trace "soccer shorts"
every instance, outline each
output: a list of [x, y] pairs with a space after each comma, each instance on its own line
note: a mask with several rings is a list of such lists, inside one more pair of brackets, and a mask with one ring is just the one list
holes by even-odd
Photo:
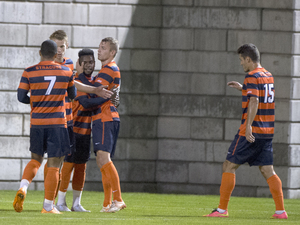
[[67, 128], [57, 127], [59, 128], [30, 128], [30, 150], [31, 152], [39, 155], [42, 156], [47, 152], [48, 156], [48, 158], [55, 157], [61, 157], [66, 155], [70, 153], [70, 143], [69, 136]]
[[74, 133], [75, 135], [75, 151], [65, 157], [65, 162], [80, 164], [85, 163], [90, 160], [90, 151], [91, 135], [84, 135], [76, 133]]
[[93, 121], [92, 127], [93, 143], [94, 151], [96, 156], [96, 152], [100, 150], [107, 152], [109, 152], [111, 157], [113, 157], [115, 152], [116, 145], [119, 132], [120, 122], [121, 121], [115, 121], [101, 122], [101, 120], [95, 120], [97, 121]]
[[273, 165], [273, 156], [272, 139], [255, 139], [255, 142], [251, 143], [247, 141], [245, 136], [240, 136], [237, 134], [234, 139], [229, 148], [227, 157], [226, 159], [231, 162], [239, 165], [243, 164], [247, 162], [251, 166], [256, 166]]
[[71, 155], [74, 151], [75, 153], [75, 136], [73, 130], [73, 126], [69, 126], [67, 127], [69, 136], [70, 143], [70, 147]]

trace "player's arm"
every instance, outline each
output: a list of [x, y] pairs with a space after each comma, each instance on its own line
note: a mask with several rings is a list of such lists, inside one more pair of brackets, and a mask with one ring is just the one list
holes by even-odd
[[30, 97], [28, 95], [28, 90], [24, 90], [24, 89], [19, 88], [17, 89], [17, 93], [18, 101], [20, 101], [22, 103], [26, 104], [30, 104]]
[[81, 96], [76, 98], [76, 100], [78, 100], [81, 105], [86, 109], [87, 109], [101, 105], [105, 102], [109, 101], [111, 99], [105, 99], [101, 97], [89, 98], [89, 97], [85, 95], [86, 96]]
[[24, 71], [21, 78], [18, 89], [17, 90], [17, 97], [19, 102], [26, 104], [30, 104], [30, 97], [28, 95], [29, 89], [30, 89], [28, 76], [26, 71]]
[[86, 85], [75, 80], [74, 82], [76, 87], [79, 90], [77, 91], [88, 93], [95, 94], [100, 97], [107, 99], [109, 99], [113, 94], [114, 93], [106, 89], [109, 86], [102, 86], [96, 87], [88, 85]]
[[242, 91], [242, 84], [238, 83], [240, 82], [235, 81], [231, 81], [227, 83], [228, 86], [236, 89], [240, 91]]
[[247, 114], [246, 127], [246, 131], [245, 135], [247, 140], [248, 141], [252, 143], [255, 141], [255, 138], [252, 133], [252, 124], [257, 113], [259, 103], [259, 99], [256, 97], [250, 97]]
[[77, 94], [77, 91], [75, 87], [75, 85], [74, 85], [70, 87], [69, 86], [67, 90], [68, 96], [72, 101], [73, 98], [74, 100]]

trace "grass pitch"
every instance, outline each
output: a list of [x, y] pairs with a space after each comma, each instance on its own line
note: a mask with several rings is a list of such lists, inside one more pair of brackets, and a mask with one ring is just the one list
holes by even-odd
[[[229, 218], [210, 218], [202, 217], [202, 215], [210, 213], [213, 208], [217, 207], [219, 200], [219, 196], [181, 195], [169, 194], [129, 193], [122, 193], [122, 196], [127, 206], [127, 208], [116, 213], [100, 213], [103, 197], [103, 192], [93, 192], [83, 191], [82, 204], [86, 209], [93, 211], [90, 213], [65, 212], [63, 215], [41, 214], [44, 192], [40, 191], [28, 191], [24, 205], [24, 210], [20, 213], [15, 212], [12, 205], [16, 191], [0, 191], [0, 224], [7, 225], [49, 225], [62, 224], [66, 225], [89, 224], [102, 224], [113, 225], [117, 224], [128, 225], [134, 224], [138, 225], [155, 224], [170, 224], [174, 225], [179, 224], [216, 224], [245, 225], [249, 224], [253, 225], [258, 224], [300, 224], [300, 215], [299, 211], [300, 199], [289, 199], [285, 200], [285, 206], [289, 216], [288, 220], [275, 220], [269, 218], [274, 214], [275, 208], [274, 203], [272, 198], [254, 198], [232, 197], [229, 206]], [[72, 200], [72, 192], [67, 192], [67, 204], [71, 208]]]

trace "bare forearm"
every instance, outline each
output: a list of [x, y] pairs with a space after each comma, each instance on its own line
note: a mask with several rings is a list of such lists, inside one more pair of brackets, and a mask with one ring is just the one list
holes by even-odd
[[78, 90], [78, 91], [88, 93], [95, 94], [95, 90], [96, 88], [92, 86], [86, 85], [75, 80], [74, 82], [76, 87]]
[[247, 118], [246, 125], [247, 127], [252, 125], [252, 124], [257, 113], [259, 101], [258, 98], [254, 97], [250, 97], [250, 98], [247, 114]]

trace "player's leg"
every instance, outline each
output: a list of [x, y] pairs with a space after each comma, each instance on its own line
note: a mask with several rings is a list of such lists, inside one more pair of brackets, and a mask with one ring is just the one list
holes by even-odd
[[[113, 198], [113, 202], [110, 208], [107, 212], [115, 212], [120, 210], [126, 208], [126, 206], [121, 196], [121, 190], [119, 176], [117, 170], [114, 165], [112, 161], [110, 159], [110, 153], [104, 151], [99, 150], [97, 153], [96, 159], [98, 167], [103, 171], [108, 181], [111, 188], [110, 190], [108, 191], [112, 190]], [[108, 193], [106, 193], [106, 199], [110, 198], [111, 194], [109, 191]]]
[[86, 171], [86, 163], [77, 164], [77, 162], [74, 167], [74, 171], [72, 184], [73, 192], [73, 202], [72, 206], [71, 211], [80, 212], [91, 212], [88, 210], [84, 209], [82, 205], [81, 204], [81, 198], [84, 185], [85, 181]]
[[13, 204], [13, 206], [16, 212], [21, 212], [23, 209], [23, 205], [27, 192], [28, 187], [31, 182], [36, 175], [38, 170], [41, 165], [43, 161], [44, 151], [43, 147], [44, 147], [44, 129], [32, 128], [30, 130], [30, 142], [31, 160], [26, 166], [23, 172], [23, 174], [18, 192], [16, 194]]
[[111, 178], [107, 173], [108, 173], [108, 166], [110, 165], [111, 161], [110, 157], [110, 153], [99, 150], [96, 154], [96, 161], [99, 168], [101, 172], [102, 176], [102, 183], [104, 192], [104, 196], [103, 207], [101, 210], [101, 212], [108, 212], [111, 206], [112, 193]]
[[20, 187], [17, 193], [16, 194], [13, 204], [13, 206], [16, 212], [21, 212], [23, 209], [23, 205], [27, 192], [28, 187], [31, 182], [36, 175], [39, 168], [40, 167], [43, 160], [43, 157], [34, 153], [31, 153], [31, 160], [26, 166], [23, 172], [22, 178], [20, 183]]
[[102, 175], [102, 183], [104, 192], [104, 196], [103, 207], [100, 211], [101, 212], [106, 212], [110, 209], [112, 202], [112, 189], [108, 178], [105, 173], [105, 171], [101, 166], [100, 170]]
[[61, 178], [62, 178], [57, 196], [58, 196], [57, 200], [56, 207], [59, 211], [72, 211], [67, 207], [66, 200], [66, 195], [68, 187], [70, 182], [71, 174], [75, 164], [74, 163], [66, 162], [66, 160], [63, 164], [63, 166], [61, 172]]
[[242, 157], [245, 155], [243, 152], [247, 147], [247, 141], [244, 137], [237, 135], [236, 135], [229, 148], [226, 160], [223, 164], [223, 170], [221, 183], [220, 190], [220, 199], [218, 208], [211, 213], [203, 216], [210, 217], [228, 217], [228, 206], [230, 198], [235, 186], [235, 172], [238, 168], [239, 166], [245, 162], [246, 158]]
[[[60, 165], [63, 160], [64, 156], [60, 157], [48, 157], [48, 172], [46, 178], [44, 182], [45, 190], [45, 196], [42, 213], [46, 213], [48, 212], [55, 211], [53, 201], [54, 201], [58, 183], [59, 179], [59, 169]], [[57, 214], [59, 214], [56, 212], [52, 212]]]
[[85, 209], [81, 204], [81, 199], [85, 181], [86, 173], [86, 163], [89, 161], [90, 157], [90, 150], [91, 136], [90, 134], [86, 135], [81, 134], [77, 133], [73, 133], [75, 134], [75, 143], [76, 147], [75, 148], [76, 150], [74, 154], [74, 170], [72, 183], [73, 195], [73, 202], [71, 210], [77, 212], [89, 212], [91, 211]]
[[282, 188], [282, 184], [281, 180], [277, 175], [274, 170], [273, 165], [269, 165], [265, 166], [260, 166], [259, 168], [262, 174], [267, 181], [271, 193], [274, 200], [276, 209], [275, 213], [272, 217], [272, 218], [279, 219], [287, 219], [288, 217], [284, 207], [284, 200]]
[[44, 182], [45, 190], [45, 196], [42, 213], [48, 213], [61, 214], [54, 206], [54, 200], [58, 184], [59, 178], [59, 170], [64, 158], [70, 151], [70, 144], [68, 130], [65, 128], [46, 128], [47, 135], [46, 133], [48, 159], [47, 164], [48, 162], [48, 172], [46, 178]]

